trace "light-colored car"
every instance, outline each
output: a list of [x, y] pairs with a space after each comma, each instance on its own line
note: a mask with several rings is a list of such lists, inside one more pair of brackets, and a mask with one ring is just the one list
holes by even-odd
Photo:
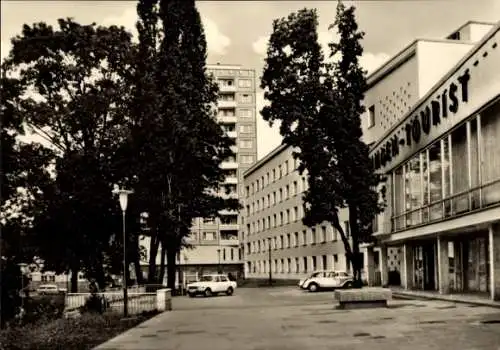
[[58, 286], [54, 284], [43, 284], [45, 285], [40, 285], [37, 290], [37, 293], [40, 295], [49, 295], [58, 294], [62, 291], [58, 288]]
[[351, 288], [353, 284], [353, 276], [345, 271], [315, 271], [314, 273], [299, 282], [299, 287], [303, 289], [308, 290], [311, 292], [315, 292], [321, 289]]
[[234, 281], [232, 281], [225, 275], [216, 274], [218, 275], [206, 275], [201, 277], [199, 281], [191, 283], [187, 285], [187, 292], [190, 297], [194, 297], [197, 295], [203, 295], [207, 297], [221, 293], [224, 293], [229, 296], [232, 295], [237, 287], [237, 283]]

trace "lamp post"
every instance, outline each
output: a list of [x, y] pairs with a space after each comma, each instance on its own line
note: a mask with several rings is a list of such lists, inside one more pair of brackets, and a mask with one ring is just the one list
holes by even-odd
[[122, 212], [123, 241], [123, 299], [124, 307], [123, 311], [124, 313], [124, 317], [128, 317], [128, 304], [127, 281], [127, 270], [126, 247], [126, 212], [128, 201], [128, 195], [134, 192], [133, 191], [122, 189], [117, 188], [112, 192], [119, 195], [119, 201]]
[[219, 248], [217, 249], [218, 261], [218, 269], [217, 273], [220, 274], [221, 272], [220, 259], [220, 255], [221, 249]]
[[271, 258], [271, 238], [268, 238], [268, 258], [269, 276], [269, 286], [273, 285], [272, 284], [272, 275]]

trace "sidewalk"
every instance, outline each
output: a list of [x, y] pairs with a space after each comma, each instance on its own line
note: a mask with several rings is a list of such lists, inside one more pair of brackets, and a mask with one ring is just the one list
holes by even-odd
[[436, 291], [424, 291], [406, 290], [402, 288], [392, 287], [391, 288], [394, 297], [411, 298], [417, 298], [435, 300], [439, 300], [460, 303], [491, 307], [500, 308], [500, 301], [494, 301], [489, 298], [478, 295], [468, 294], [440, 294]]

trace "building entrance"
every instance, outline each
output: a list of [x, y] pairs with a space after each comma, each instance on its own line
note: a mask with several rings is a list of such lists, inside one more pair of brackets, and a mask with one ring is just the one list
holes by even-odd
[[436, 243], [432, 241], [425, 241], [414, 246], [414, 284], [414, 288], [418, 290], [436, 290]]

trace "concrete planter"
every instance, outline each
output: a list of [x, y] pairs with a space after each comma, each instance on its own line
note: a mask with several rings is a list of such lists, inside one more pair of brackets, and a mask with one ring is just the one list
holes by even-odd
[[368, 287], [368, 288], [337, 290], [334, 293], [334, 300], [338, 303], [338, 307], [341, 309], [374, 308], [375, 307], [387, 307], [388, 301], [392, 299], [392, 291], [387, 288], [375, 288]]

